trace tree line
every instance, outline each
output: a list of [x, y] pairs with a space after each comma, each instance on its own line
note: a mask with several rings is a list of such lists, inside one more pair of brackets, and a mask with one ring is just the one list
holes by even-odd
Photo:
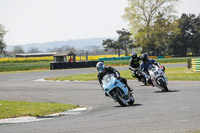
[[125, 15], [122, 17], [129, 22], [129, 31], [124, 29], [116, 32], [119, 33], [119, 39], [115, 41], [108, 39], [103, 41], [102, 45], [104, 46], [104, 50], [108, 51], [109, 49], [117, 51], [120, 57], [120, 51], [125, 53], [127, 55], [131, 48], [136, 49], [141, 48], [141, 52], [140, 50], [139, 53], [147, 53], [151, 55], [173, 55], [177, 56], [196, 55], [200, 55], [200, 15], [196, 16], [195, 14], [184, 14], [184, 12], [180, 18], [178, 18], [174, 15], [176, 11], [174, 6], [180, 1], [178, 0], [128, 0], [128, 6], [125, 10]]

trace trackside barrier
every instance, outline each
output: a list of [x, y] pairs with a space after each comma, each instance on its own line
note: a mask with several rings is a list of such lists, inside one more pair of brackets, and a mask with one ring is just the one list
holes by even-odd
[[50, 63], [50, 68], [51, 70], [60, 69], [64, 69], [79, 68], [85, 68], [92, 67], [96, 67], [96, 64], [100, 61], [87, 61], [85, 62], [55, 62], [57, 63], [54, 62]]
[[191, 68], [194, 70], [192, 71], [200, 72], [200, 58], [195, 58], [197, 59], [191, 59]]

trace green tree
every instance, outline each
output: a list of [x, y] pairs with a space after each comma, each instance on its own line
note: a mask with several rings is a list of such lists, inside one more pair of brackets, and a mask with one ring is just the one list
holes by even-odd
[[192, 31], [191, 29], [192, 33], [192, 38], [191, 42], [192, 42], [190, 47], [191, 49], [192, 55], [196, 55], [200, 54], [200, 16], [199, 14], [196, 18], [195, 14], [193, 14], [190, 16], [192, 20], [191, 19], [192, 23]]
[[6, 48], [6, 45], [3, 39], [5, 34], [6, 34], [6, 32], [3, 25], [0, 24], [0, 54], [2, 54], [3, 53], [5, 48]]
[[130, 38], [131, 34], [130, 32], [124, 29], [120, 30], [117, 31], [117, 32], [119, 35], [118, 41], [120, 45], [121, 44], [122, 49], [125, 50], [125, 55], [128, 56], [128, 48], [130, 48], [134, 47], [133, 44], [133, 40]]
[[104, 51], [107, 52], [107, 51], [112, 49], [113, 50], [117, 53], [118, 53], [118, 57], [119, 56], [121, 55], [121, 51], [124, 50], [125, 52], [126, 57], [128, 54], [128, 48], [132, 48], [133, 46], [133, 40], [131, 40], [130, 35], [131, 35], [130, 32], [124, 29], [121, 30], [117, 30], [118, 35], [119, 33], [119, 38], [115, 41], [111, 39], [109, 39], [103, 40], [103, 43], [102, 44], [104, 48]]
[[129, 21], [130, 31], [136, 41], [136, 46], [141, 45], [142, 45], [143, 49], [143, 52], [148, 52], [150, 51], [150, 47], [154, 47], [155, 46], [150, 46], [152, 41], [151, 39], [150, 41], [151, 30], [154, 23], [157, 19], [156, 17], [157, 17], [159, 13], [162, 13], [164, 17], [169, 18], [173, 18], [175, 17], [171, 14], [175, 12], [174, 7], [174, 5], [180, 0], [128, 0], [128, 6], [125, 10], [125, 14], [123, 17], [124, 19]]
[[153, 46], [153, 51], [155, 51], [157, 55], [164, 55], [169, 54], [169, 49], [168, 49], [170, 41], [170, 38], [171, 34], [179, 33], [179, 30], [178, 25], [176, 21], [171, 21], [170, 19], [164, 18], [164, 14], [163, 13], [159, 13], [157, 17], [156, 16], [156, 20], [153, 25], [151, 34], [152, 33], [150, 37], [150, 40], [152, 40], [152, 44], [154, 47]]
[[104, 51], [107, 52], [109, 50], [114, 50], [118, 55], [119, 57], [121, 55], [121, 51], [122, 47], [118, 41], [115, 41], [111, 39], [106, 39], [105, 41], [104, 39], [102, 44], [104, 47]]
[[181, 31], [177, 34], [173, 34], [173, 39], [170, 46], [171, 49], [173, 54], [181, 56], [184, 56], [188, 54], [189, 53], [195, 54], [199, 54], [200, 52], [200, 32], [200, 16], [197, 17], [193, 14], [188, 14], [190, 15], [184, 14], [182, 14], [181, 18], [177, 20], [178, 22], [178, 26], [180, 30]]

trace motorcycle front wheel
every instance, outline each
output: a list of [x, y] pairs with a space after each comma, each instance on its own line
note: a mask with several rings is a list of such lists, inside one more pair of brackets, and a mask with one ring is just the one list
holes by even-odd
[[130, 101], [128, 103], [129, 105], [133, 105], [135, 101], [134, 96], [133, 98], [132, 94], [130, 94]]
[[163, 91], [168, 92], [169, 92], [169, 90], [165, 82], [161, 79], [159, 81], [160, 85], [163, 89]]
[[115, 94], [114, 95], [115, 98], [118, 103], [122, 106], [126, 106], [126, 102], [124, 93], [122, 93], [124, 92], [119, 89], [117, 89]]

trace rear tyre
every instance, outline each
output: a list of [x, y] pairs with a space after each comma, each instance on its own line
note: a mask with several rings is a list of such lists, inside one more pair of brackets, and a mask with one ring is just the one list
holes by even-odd
[[169, 92], [169, 90], [167, 86], [166, 87], [166, 82], [165, 82], [161, 79], [159, 80], [160, 84], [160, 85], [163, 89], [163, 91], [168, 92]]

